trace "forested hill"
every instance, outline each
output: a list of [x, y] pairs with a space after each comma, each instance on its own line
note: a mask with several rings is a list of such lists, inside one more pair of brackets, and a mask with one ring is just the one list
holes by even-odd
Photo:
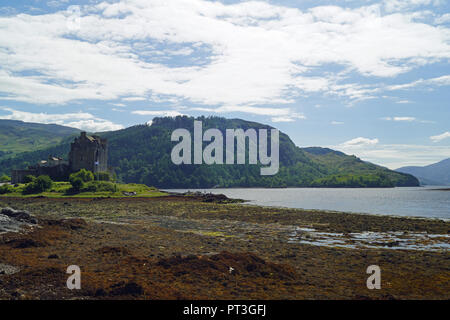
[[8, 120], [0, 119], [0, 159], [22, 152], [38, 150], [52, 146], [61, 143], [64, 138], [79, 134], [80, 130], [74, 128], [53, 124], [48, 124], [32, 123], [15, 120]]
[[[374, 187], [415, 186], [419, 184], [418, 180], [410, 175], [396, 172], [361, 160], [330, 149], [320, 148], [298, 148], [288, 136], [280, 132], [280, 170], [275, 176], [260, 176], [260, 165], [184, 165], [173, 165], [170, 155], [172, 149], [177, 143], [170, 140], [172, 131], [178, 128], [188, 129], [193, 136], [193, 117], [179, 116], [174, 118], [155, 118], [151, 125], [139, 125], [116, 131], [98, 133], [98, 135], [108, 139], [109, 151], [109, 164], [114, 170], [119, 180], [125, 182], [143, 183], [161, 188], [198, 188], [221, 187], [305, 187], [309, 186], [322, 187]], [[8, 173], [12, 167], [22, 167], [35, 162], [49, 154], [66, 157], [69, 149], [69, 141], [65, 141], [61, 145], [40, 151], [24, 153], [12, 159], [0, 161], [0, 173]], [[235, 119], [228, 119], [216, 117], [199, 117], [203, 124], [203, 129], [216, 128], [222, 131], [225, 138], [225, 130], [237, 128], [271, 129], [272, 127], [258, 123]]]

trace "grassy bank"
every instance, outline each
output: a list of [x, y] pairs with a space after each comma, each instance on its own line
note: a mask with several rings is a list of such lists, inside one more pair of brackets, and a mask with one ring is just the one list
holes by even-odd
[[25, 197], [23, 198], [35, 197], [62, 198], [74, 197], [89, 198], [105, 197], [116, 198], [135, 196], [136, 197], [155, 197], [166, 196], [167, 193], [159, 191], [157, 188], [151, 187], [141, 184], [125, 184], [108, 182], [113, 189], [111, 191], [79, 192], [71, 192], [71, 184], [68, 182], [53, 182], [51, 189], [43, 192], [28, 194], [24, 194], [23, 192], [27, 184], [19, 184], [16, 186], [10, 186], [12, 192], [10, 192], [0, 195], [0, 197]]

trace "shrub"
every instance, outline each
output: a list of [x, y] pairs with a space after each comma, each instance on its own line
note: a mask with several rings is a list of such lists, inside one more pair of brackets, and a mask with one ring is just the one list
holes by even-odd
[[107, 172], [100, 172], [95, 175], [95, 179], [99, 181], [111, 181], [111, 177], [109, 173]]
[[45, 175], [41, 175], [33, 181], [27, 184], [23, 190], [24, 195], [25, 194], [31, 194], [44, 192], [52, 187], [53, 183], [49, 176]]
[[47, 175], [42, 175], [38, 177], [35, 182], [39, 189], [40, 189], [43, 191], [47, 190], [51, 188], [53, 184], [53, 182], [49, 176]]
[[36, 179], [36, 177], [32, 175], [28, 175], [24, 177], [23, 182], [26, 183], [34, 182]]
[[97, 184], [94, 182], [90, 182], [88, 183], [84, 186], [82, 191], [85, 192], [96, 192], [98, 191]]
[[90, 182], [84, 187], [82, 191], [85, 192], [114, 192], [116, 191], [116, 187], [114, 183], [103, 181], [93, 181], [95, 182]]
[[30, 182], [32, 183], [28, 183], [23, 189], [22, 193], [25, 194], [30, 194], [37, 193], [35, 189], [34, 183]]
[[11, 193], [15, 190], [14, 189], [11, 185], [4, 185], [0, 186], [0, 194], [4, 194]]
[[85, 169], [81, 169], [81, 170], [75, 173], [72, 173], [69, 178], [69, 181], [71, 181], [71, 179], [79, 178], [84, 182], [94, 181], [94, 176], [92, 172]]
[[75, 193], [80, 192], [84, 189], [84, 185], [86, 182], [90, 182], [94, 180], [94, 176], [92, 172], [85, 169], [81, 169], [81, 170], [75, 173], [70, 174], [69, 179], [69, 181], [72, 186], [68, 191], [70, 193]]
[[76, 176], [72, 177], [72, 175], [71, 174], [70, 182], [72, 186], [70, 190], [72, 192], [78, 192], [82, 190], [84, 186], [84, 182], [81, 178]]
[[0, 178], [0, 182], [10, 182], [11, 180], [11, 178], [10, 177], [6, 175], [2, 175]]

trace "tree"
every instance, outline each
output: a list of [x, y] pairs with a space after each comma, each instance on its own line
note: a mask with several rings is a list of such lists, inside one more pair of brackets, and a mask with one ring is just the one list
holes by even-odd
[[35, 183], [38, 188], [39, 189], [43, 191], [47, 190], [51, 188], [53, 184], [53, 182], [49, 176], [47, 175], [41, 175], [36, 179]]
[[111, 181], [111, 177], [109, 173], [107, 172], [100, 172], [95, 176], [96, 180], [103, 181]]
[[92, 172], [85, 169], [81, 169], [81, 170], [75, 173], [72, 173], [69, 178], [70, 183], [72, 179], [79, 178], [84, 182], [89, 182], [94, 180], [94, 175]]
[[70, 182], [72, 186], [72, 191], [78, 192], [83, 188], [84, 184], [83, 180], [79, 177], [74, 176], [73, 179], [70, 180]]
[[89, 182], [94, 180], [94, 176], [92, 172], [84, 169], [82, 169], [76, 173], [72, 173], [69, 177], [69, 181], [73, 187], [69, 190], [72, 192], [79, 192], [83, 189], [84, 185], [85, 182]]
[[24, 195], [25, 194], [31, 194], [40, 193], [45, 191], [51, 188], [53, 184], [53, 182], [48, 175], [41, 175], [33, 181], [27, 184], [23, 190]]
[[2, 175], [0, 178], [0, 182], [4, 183], [5, 182], [10, 182], [11, 180], [11, 178], [10, 177], [6, 175]]
[[0, 186], [0, 194], [3, 194], [10, 193], [14, 192], [14, 188], [10, 185], [5, 184], [5, 185]]
[[26, 175], [23, 180], [24, 183], [28, 183], [33, 182], [36, 180], [36, 177], [32, 175]]

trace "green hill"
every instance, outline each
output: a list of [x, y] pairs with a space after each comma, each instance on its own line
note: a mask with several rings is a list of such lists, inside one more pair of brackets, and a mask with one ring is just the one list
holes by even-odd
[[[298, 148], [288, 136], [280, 132], [280, 170], [275, 176], [260, 176], [260, 165], [173, 165], [170, 156], [171, 150], [176, 143], [170, 140], [171, 132], [178, 128], [187, 128], [192, 134], [194, 118], [183, 116], [172, 118], [154, 118], [151, 126], [139, 125], [116, 131], [97, 133], [102, 137], [108, 139], [109, 151], [109, 164], [114, 170], [119, 180], [128, 183], [142, 183], [160, 188], [197, 188], [220, 187], [372, 187], [415, 186], [419, 184], [417, 179], [410, 175], [396, 172], [329, 149], [321, 148]], [[13, 158], [0, 161], [0, 173], [8, 173], [12, 167], [20, 168], [46, 158], [49, 154], [66, 157], [69, 150], [70, 138], [59, 145], [42, 150], [20, 154]], [[241, 128], [245, 130], [249, 128], [273, 128], [263, 124], [236, 119], [228, 119], [216, 117], [198, 117], [203, 123], [203, 129], [216, 128], [224, 133], [226, 129]]]
[[0, 119], [0, 159], [19, 153], [27, 151], [39, 150], [61, 143], [64, 138], [78, 134], [80, 130], [74, 128], [53, 124], [47, 124], [31, 123], [15, 120], [4, 120]]
[[404, 175], [398, 176], [396, 172], [375, 164], [361, 160], [355, 156], [349, 156], [341, 152], [325, 148], [315, 148], [305, 148], [303, 149], [311, 160], [320, 165], [328, 174], [326, 177], [318, 179], [311, 184], [314, 186], [346, 186], [350, 187], [355, 184], [370, 187], [387, 187], [391, 186], [389, 182], [396, 186], [418, 186], [418, 180], [411, 175]]

